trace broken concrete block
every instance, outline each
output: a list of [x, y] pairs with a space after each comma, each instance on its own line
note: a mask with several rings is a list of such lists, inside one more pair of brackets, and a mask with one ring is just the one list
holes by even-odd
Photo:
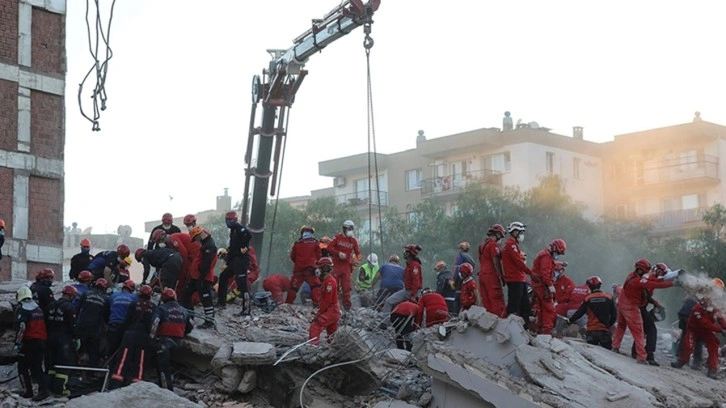
[[400, 400], [390, 400], [392, 401], [384, 400], [386, 401], [381, 401], [372, 407], [375, 408], [418, 408], [418, 406], [417, 405], [413, 405]]
[[473, 327], [477, 327], [485, 331], [489, 331], [496, 326], [499, 320], [497, 316], [492, 314], [488, 312], [485, 308], [474, 305], [464, 312], [465, 318], [471, 323]]
[[249, 393], [255, 389], [257, 385], [257, 375], [256, 371], [252, 370], [247, 370], [244, 374], [237, 388], [237, 391], [243, 394]]
[[383, 359], [387, 362], [394, 364], [402, 364], [410, 358], [411, 354], [409, 351], [400, 349], [388, 349], [383, 355]]
[[234, 365], [228, 365], [220, 368], [219, 375], [220, 381], [215, 383], [215, 388], [225, 393], [231, 393], [235, 391], [240, 383], [244, 373], [244, 368]]
[[268, 343], [252, 342], [237, 342], [233, 344], [233, 348], [230, 360], [236, 364], [241, 365], [262, 365], [273, 364], [276, 360], [276, 350], [274, 346]]
[[184, 337], [181, 342], [180, 347], [187, 350], [191, 353], [200, 356], [211, 358], [215, 355], [224, 342], [221, 337], [210, 331], [204, 330], [193, 330], [189, 334]]
[[102, 393], [97, 393], [90, 395], [72, 399], [66, 403], [65, 407], [70, 408], [87, 408], [110, 407], [139, 408], [146, 408], [150, 407], [159, 408], [199, 408], [199, 405], [177, 395], [173, 392], [148, 382], [138, 382], [125, 387], [108, 392]]
[[232, 352], [232, 348], [228, 343], [223, 343], [219, 348], [215, 355], [213, 357], [210, 364], [213, 369], [220, 369], [225, 366], [231, 364], [230, 360]]
[[246, 328], [243, 334], [243, 339], [252, 342], [264, 342], [279, 346], [294, 346], [308, 340], [308, 333], [304, 331], [299, 331], [293, 332], [285, 330], [281, 330], [274, 328], [264, 328], [252, 326]]

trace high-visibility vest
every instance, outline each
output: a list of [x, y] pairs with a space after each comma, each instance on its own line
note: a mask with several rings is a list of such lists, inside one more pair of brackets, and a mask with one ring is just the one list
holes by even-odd
[[366, 262], [359, 268], [363, 270], [363, 274], [359, 271], [358, 279], [357, 277], [358, 286], [363, 290], [368, 290], [371, 286], [373, 280], [379, 269], [379, 265], [374, 266]]

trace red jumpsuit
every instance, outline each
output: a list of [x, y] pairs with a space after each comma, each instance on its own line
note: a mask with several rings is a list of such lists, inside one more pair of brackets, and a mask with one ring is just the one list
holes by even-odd
[[[342, 290], [342, 302], [345, 309], [350, 309], [352, 306], [351, 300], [352, 278], [352, 273], [354, 257], [360, 257], [360, 251], [357, 239], [353, 237], [348, 237], [343, 234], [337, 234], [326, 248], [334, 262], [333, 274], [340, 283]], [[343, 258], [340, 257], [343, 253]]]
[[416, 258], [409, 258], [407, 261], [406, 267], [404, 271], [404, 288], [410, 293], [408, 294], [412, 296], [423, 287], [421, 268], [420, 261]]
[[[570, 308], [570, 302], [572, 297], [572, 293], [575, 287], [574, 281], [568, 276], [561, 274], [555, 284], [555, 298], [557, 302], [555, 309], [556, 314], [562, 316], [566, 316], [568, 311]], [[579, 304], [576, 308], [575, 309], [579, 308]]]
[[448, 320], [449, 316], [448, 308], [445, 299], [439, 293], [432, 292], [421, 296], [418, 303], [418, 309], [416, 319], [416, 324], [422, 328], [425, 321], [425, 327], [430, 327], [436, 324], [443, 323]]
[[701, 303], [697, 303], [693, 308], [687, 322], [687, 326], [684, 339], [685, 339], [682, 351], [679, 356], [679, 363], [686, 364], [688, 363], [693, 352], [696, 341], [703, 341], [706, 346], [708, 354], [707, 369], [715, 371], [718, 369], [719, 361], [718, 353], [719, 349], [719, 341], [714, 332], [721, 332], [726, 326], [722, 327], [726, 322], [719, 315], [718, 310], [708, 311]]
[[505, 243], [501, 251], [502, 260], [501, 259], [505, 283], [515, 282], [516, 283], [522, 283], [526, 282], [526, 275], [531, 275], [532, 272], [522, 259], [521, 254], [522, 252], [516, 239], [510, 236]]
[[321, 249], [318, 241], [313, 238], [309, 238], [303, 239], [301, 238], [293, 244], [290, 254], [290, 258], [294, 264], [292, 278], [290, 282], [290, 286], [285, 303], [292, 304], [297, 296], [297, 292], [305, 280], [311, 286], [311, 299], [314, 306], [320, 303], [320, 279], [314, 274], [316, 261], [322, 257]]
[[534, 293], [534, 302], [538, 311], [537, 320], [541, 327], [541, 334], [552, 334], [556, 319], [556, 314], [554, 308], [554, 295], [549, 288], [554, 286], [554, 272], [555, 262], [549, 249], [543, 249], [537, 255], [533, 262], [532, 275], [532, 285]]
[[322, 289], [320, 305], [313, 321], [310, 326], [309, 333], [309, 339], [315, 339], [311, 344], [318, 345], [321, 332], [325, 328], [328, 335], [328, 343], [331, 343], [334, 335], [338, 328], [338, 324], [341, 314], [340, 307], [338, 301], [338, 288], [336, 280], [332, 275], [328, 275], [322, 282]]
[[494, 263], [501, 263], [501, 251], [496, 241], [489, 236], [479, 247], [479, 257], [480, 269], [478, 275], [482, 305], [487, 311], [500, 317], [505, 317], [506, 313], [506, 308], [503, 290], [501, 282], [502, 278], [496, 268]]
[[645, 361], [647, 356], [645, 348], [645, 342], [642, 317], [640, 311], [640, 307], [647, 304], [646, 293], [646, 289], [665, 288], [673, 286], [673, 282], [648, 280], [648, 278], [639, 276], [636, 272], [631, 272], [626, 279], [623, 285], [622, 294], [619, 299], [617, 307], [618, 309], [617, 328], [613, 340], [613, 349], [619, 349], [627, 326], [633, 336], [636, 349], [637, 360]]
[[[182, 256], [183, 261], [182, 270], [179, 277], [176, 289], [176, 293], [182, 293], [188, 279], [191, 270], [199, 270], [199, 259], [198, 254], [201, 247], [200, 243], [192, 241], [190, 235], [187, 233], [175, 233], [167, 236], [167, 245], [171, 248], [179, 252]], [[196, 300], [193, 304], [197, 304]]]
[[460, 298], [461, 306], [461, 310], [468, 310], [472, 306], [476, 304], [477, 298], [477, 287], [476, 282], [472, 276], [468, 276], [463, 280], [461, 288]]
[[265, 291], [271, 292], [274, 301], [280, 304], [284, 302], [283, 293], [290, 291], [290, 279], [282, 275], [276, 274], [272, 274], [264, 280], [262, 286]]

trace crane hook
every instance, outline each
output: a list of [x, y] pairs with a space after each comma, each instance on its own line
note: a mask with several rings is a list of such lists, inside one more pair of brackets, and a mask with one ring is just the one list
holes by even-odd
[[371, 31], [371, 23], [365, 23], [364, 26], [364, 30], [365, 36], [364, 40], [363, 45], [367, 52], [372, 48], [374, 44], [374, 40], [373, 39], [370, 35]]

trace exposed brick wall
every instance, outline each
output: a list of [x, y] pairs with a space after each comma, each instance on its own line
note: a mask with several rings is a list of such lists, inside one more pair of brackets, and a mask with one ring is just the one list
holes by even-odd
[[0, 0], [0, 62], [15, 64], [18, 62], [18, 0]]
[[37, 272], [44, 268], [51, 268], [55, 274], [53, 280], [60, 281], [62, 277], [62, 266], [58, 264], [52, 264], [29, 261], [28, 260], [27, 265], [28, 280], [34, 280]]
[[[13, 170], [9, 168], [0, 167], [0, 219], [4, 219], [6, 226], [6, 238], [12, 237], [12, 229], [13, 177]], [[11, 277], [11, 259], [8, 255], [8, 246], [7, 244], [0, 248], [4, 257], [0, 262], [0, 280], [9, 280]]]
[[64, 49], [65, 35], [65, 16], [49, 12], [42, 9], [33, 8], [32, 15], [32, 28], [31, 32], [32, 46], [32, 67], [36, 70], [46, 73], [61, 74], [65, 73]]
[[62, 220], [63, 203], [62, 186], [62, 180], [37, 177], [31, 176], [29, 179], [29, 226], [28, 237], [29, 241], [48, 244], [61, 245], [63, 241]]
[[45, 93], [37, 91], [31, 91], [31, 154], [48, 158], [63, 159], [64, 143], [63, 119], [64, 111], [64, 101], [62, 96]]
[[[18, 93], [18, 83], [0, 79], [0, 149], [11, 150], [17, 150], [17, 145]], [[1, 47], [3, 39], [0, 35], [0, 47]], [[4, 23], [0, 17], [0, 24]], [[0, 53], [3, 51], [0, 49]]]

